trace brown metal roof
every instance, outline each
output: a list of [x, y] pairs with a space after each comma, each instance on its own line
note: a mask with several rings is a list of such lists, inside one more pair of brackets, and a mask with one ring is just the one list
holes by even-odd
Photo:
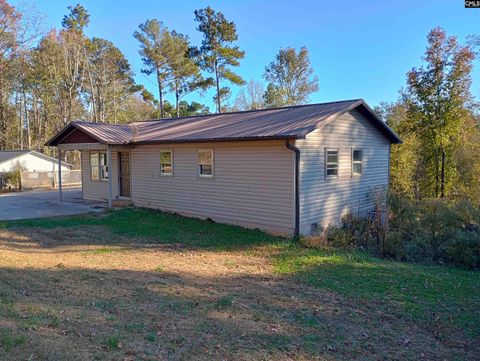
[[[111, 144], [137, 144], [208, 141], [222, 140], [285, 139], [300, 139], [317, 128], [321, 123], [332, 120], [348, 111], [357, 108], [361, 111], [394, 143], [401, 142], [398, 137], [384, 122], [379, 119], [362, 99], [268, 109], [226, 113], [200, 116], [154, 120], [132, 123], [128, 125], [117, 125], [104, 123], [74, 122], [68, 125], [82, 130], [102, 143]], [[67, 127], [56, 136], [46, 144], [56, 146], [69, 133]]]

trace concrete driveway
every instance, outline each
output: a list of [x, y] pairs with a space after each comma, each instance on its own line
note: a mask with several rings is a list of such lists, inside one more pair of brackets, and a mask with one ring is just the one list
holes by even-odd
[[81, 214], [100, 211], [106, 207], [104, 203], [88, 201], [82, 199], [81, 189], [76, 188], [74, 189], [67, 189], [63, 191], [63, 202], [59, 202], [59, 195], [57, 190], [35, 190], [23, 192], [4, 194], [0, 195], [0, 220], [10, 220], [71, 215]]

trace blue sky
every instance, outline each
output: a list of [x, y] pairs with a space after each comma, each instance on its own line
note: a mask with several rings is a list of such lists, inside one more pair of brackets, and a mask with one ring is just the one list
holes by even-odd
[[[429, 30], [438, 25], [443, 27], [449, 34], [458, 36], [462, 42], [468, 34], [480, 34], [480, 9], [465, 9], [463, 0], [343, 0], [291, 1], [277, 0], [194, 1], [188, 0], [175, 1], [121, 0], [113, 1], [99, 0], [93, 1], [37, 0], [22, 2], [32, 4], [45, 15], [46, 26], [59, 28], [68, 6], [80, 2], [90, 13], [91, 19], [87, 35], [108, 39], [121, 49], [131, 63], [136, 75], [136, 80], [154, 92], [155, 86], [139, 72], [142, 66], [138, 51], [138, 43], [132, 36], [139, 24], [150, 18], [157, 18], [170, 28], [189, 35], [193, 44], [200, 44], [201, 34], [196, 31], [193, 16], [193, 10], [209, 5], [223, 13], [237, 24], [240, 48], [246, 51], [246, 56], [237, 70], [247, 81], [251, 79], [261, 80], [265, 65], [269, 63], [281, 47], [295, 47], [308, 46], [311, 61], [319, 80], [319, 91], [310, 97], [311, 103], [354, 98], [364, 98], [372, 107], [382, 101], [395, 101], [398, 97], [398, 91], [405, 83], [405, 73], [414, 66], [419, 66], [426, 46], [426, 36]], [[188, 96], [187, 100], [200, 100], [214, 109], [210, 91], [204, 98], [197, 95]], [[472, 92], [480, 97], [480, 71], [475, 70]], [[20, 1], [9, 1], [15, 5]], [[233, 87], [234, 94], [239, 88]]]

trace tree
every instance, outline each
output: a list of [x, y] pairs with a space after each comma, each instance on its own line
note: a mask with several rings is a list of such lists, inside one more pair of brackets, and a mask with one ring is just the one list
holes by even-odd
[[68, 15], [65, 15], [62, 21], [62, 27], [65, 29], [77, 31], [83, 33], [83, 30], [89, 23], [90, 16], [87, 10], [81, 5], [77, 4], [75, 7], [71, 6], [67, 6], [70, 12]]
[[421, 164], [418, 158], [418, 154], [420, 150], [420, 146], [417, 135], [412, 130], [407, 114], [407, 110], [405, 104], [400, 101], [392, 104], [386, 103], [382, 103], [375, 108], [375, 112], [399, 135], [403, 143], [399, 145], [392, 146], [390, 157], [390, 189], [393, 193], [410, 199], [419, 198], [419, 181], [418, 176], [421, 171]]
[[210, 6], [203, 9], [195, 10], [195, 21], [199, 23], [197, 30], [203, 33], [203, 39], [200, 48], [194, 48], [193, 53], [198, 57], [201, 68], [213, 74], [216, 88], [216, 94], [214, 100], [219, 114], [222, 110], [222, 101], [231, 94], [229, 87], [221, 87], [221, 80], [227, 80], [233, 84], [242, 86], [245, 82], [242, 77], [232, 71], [229, 67], [235, 67], [240, 65], [239, 60], [244, 58], [245, 52], [240, 50], [238, 46], [231, 46], [238, 38], [235, 23], [227, 20], [223, 13], [214, 11]]
[[250, 80], [246, 86], [241, 89], [237, 96], [235, 100], [234, 108], [241, 111], [246, 110], [255, 110], [264, 108], [264, 103], [263, 99], [264, 89], [263, 84], [254, 80]]
[[159, 115], [162, 119], [164, 117], [163, 94], [165, 90], [165, 87], [169, 80], [170, 70], [168, 63], [166, 51], [168, 49], [165, 42], [165, 38], [169, 36], [167, 28], [158, 19], [147, 20], [147, 21], [139, 26], [140, 31], [135, 31], [134, 36], [140, 43], [140, 54], [145, 67], [141, 71], [147, 75], [156, 74], [159, 97], [159, 101], [158, 105]]
[[307, 102], [310, 95], [318, 90], [318, 80], [310, 63], [308, 51], [306, 47], [302, 47], [298, 53], [292, 48], [280, 49], [274, 60], [265, 68], [264, 77], [269, 83], [264, 99], [268, 107], [303, 104]]
[[0, 149], [4, 149], [8, 147], [5, 135], [7, 131], [8, 119], [11, 113], [7, 104], [8, 96], [11, 90], [12, 83], [11, 79], [12, 73], [12, 66], [15, 54], [18, 47], [18, 35], [21, 19], [21, 15], [14, 7], [10, 5], [4, 0], [0, 0]]
[[454, 184], [458, 174], [458, 170], [454, 160], [454, 155], [462, 144], [461, 131], [469, 114], [469, 105], [472, 99], [470, 91], [472, 64], [476, 53], [468, 46], [459, 45], [456, 37], [447, 35], [443, 29], [437, 27], [428, 34], [428, 45], [424, 58], [425, 64], [418, 68], [414, 68], [407, 73], [407, 88], [403, 94], [403, 98], [407, 108], [407, 114], [411, 123], [412, 129], [417, 135], [421, 143], [421, 150], [420, 155], [425, 165], [425, 174], [423, 186], [425, 193], [437, 197], [445, 197], [449, 192]]
[[181, 101], [179, 104], [179, 110], [176, 112], [181, 116], [192, 116], [209, 114], [209, 108], [203, 104], [193, 101], [189, 103], [185, 101]]
[[194, 91], [199, 90], [205, 90], [214, 83], [212, 78], [204, 79], [200, 72], [200, 68], [191, 55], [188, 37], [173, 31], [166, 34], [165, 41], [165, 54], [169, 69], [171, 79], [169, 85], [175, 96], [176, 117], [180, 116], [180, 108], [179, 103], [181, 98]]
[[98, 38], [94, 38], [91, 40], [87, 40], [88, 47], [87, 58], [90, 75], [91, 87], [86, 89], [86, 93], [94, 92], [91, 97], [93, 101], [92, 107], [94, 108], [93, 112], [96, 121], [102, 122], [109, 121], [117, 122], [119, 105], [125, 98], [134, 92], [133, 72], [128, 61], [122, 52], [109, 41]]

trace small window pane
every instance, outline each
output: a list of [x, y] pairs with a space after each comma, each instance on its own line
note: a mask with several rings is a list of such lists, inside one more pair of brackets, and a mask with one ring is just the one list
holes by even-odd
[[338, 163], [338, 156], [339, 155], [335, 154], [328, 153], [327, 156], [327, 163]]
[[353, 173], [356, 174], [361, 174], [362, 170], [362, 164], [360, 163], [354, 163], [353, 166]]
[[99, 153], [91, 153], [90, 156], [90, 160], [91, 176], [91, 180], [99, 180]]
[[198, 153], [199, 176], [213, 176], [213, 151], [211, 150], [201, 150]]
[[212, 162], [212, 152], [210, 151], [200, 151], [199, 154], [199, 164], [211, 164]]
[[200, 165], [200, 174], [203, 175], [212, 175], [212, 166], [210, 165]]
[[94, 166], [98, 166], [99, 162], [98, 164], [99, 154], [97, 153], [91, 153], [90, 156], [90, 162], [92, 167]]
[[171, 163], [171, 152], [167, 151], [169, 152], [161, 152], [161, 163]]
[[330, 176], [337, 176], [338, 174], [338, 169], [336, 168], [327, 168], [327, 175]]
[[353, 161], [362, 161], [362, 151], [360, 150], [354, 150], [353, 153]]
[[100, 169], [101, 173], [100, 176], [102, 181], [103, 180], [108, 180], [108, 175], [109, 177], [108, 170], [108, 166], [105, 165], [100, 167], [102, 168]]
[[108, 163], [107, 154], [105, 153], [100, 153], [100, 179], [103, 180], [108, 180], [109, 173], [108, 170]]
[[99, 171], [98, 167], [92, 167], [91, 170], [91, 179], [94, 180], [98, 180], [99, 178]]
[[172, 175], [173, 166], [172, 165], [172, 151], [164, 151], [160, 152], [160, 169], [161, 175]]

